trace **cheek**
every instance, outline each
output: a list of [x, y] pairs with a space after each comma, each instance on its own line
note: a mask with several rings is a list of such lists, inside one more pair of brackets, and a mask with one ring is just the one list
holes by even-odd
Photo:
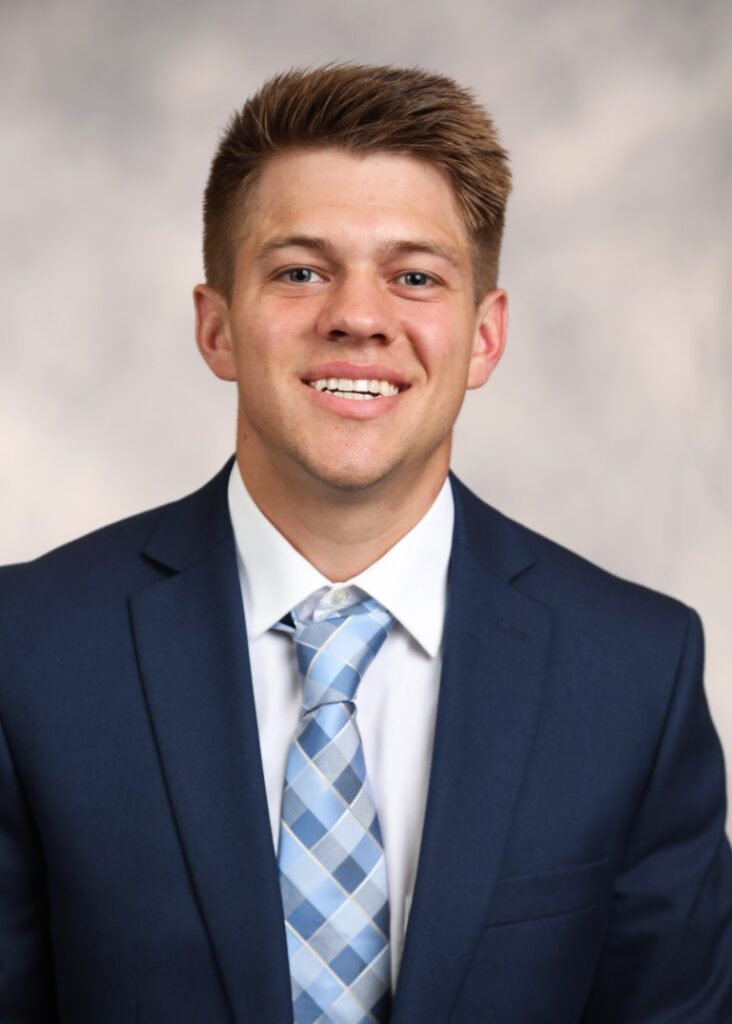
[[292, 355], [293, 345], [300, 347], [302, 339], [312, 327], [313, 315], [311, 304], [304, 301], [279, 302], [275, 300], [259, 299], [246, 307], [246, 315], [241, 316], [236, 324], [236, 333], [242, 348], [246, 350], [256, 350], [260, 358], [285, 360]]
[[414, 335], [413, 346], [432, 386], [447, 392], [453, 387], [465, 386], [469, 366], [472, 341], [470, 330], [471, 325], [437, 311], [420, 325], [421, 329]]
[[236, 361], [240, 371], [255, 368], [259, 374], [266, 373], [268, 369], [283, 354], [282, 338], [287, 336], [287, 332], [282, 330], [275, 320], [266, 315], [266, 311], [253, 309], [248, 311], [246, 316], [239, 317], [233, 326], [233, 340]]

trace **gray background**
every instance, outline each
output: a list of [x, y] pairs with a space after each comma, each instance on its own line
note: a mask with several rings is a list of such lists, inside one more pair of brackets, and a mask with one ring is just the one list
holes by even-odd
[[451, 74], [474, 88], [495, 117], [514, 160], [515, 190], [510, 206], [502, 279], [512, 301], [507, 356], [486, 389], [469, 396], [459, 425], [454, 464], [467, 483], [500, 509], [618, 573], [679, 597], [699, 609], [707, 629], [708, 696], [731, 763], [732, 711], [728, 671], [732, 650], [727, 594], [730, 565], [730, 293], [732, 7], [727, 2], [534, 0], [348, 4], [342, 0], [270, 0], [266, 3], [2, 0], [0, 11], [0, 109], [2, 140], [0, 363], [0, 562], [25, 559], [110, 520], [178, 496], [210, 477], [233, 448], [235, 392], [209, 375], [194, 349], [190, 289], [200, 278], [200, 199], [212, 150], [229, 113], [273, 71], [337, 58], [419, 65]]

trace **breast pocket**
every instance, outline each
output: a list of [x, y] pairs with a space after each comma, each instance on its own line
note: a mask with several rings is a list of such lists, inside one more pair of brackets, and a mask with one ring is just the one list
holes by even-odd
[[505, 878], [497, 883], [472, 961], [450, 1018], [450, 1024], [484, 1024], [489, 1006], [491, 1024], [509, 1024], [535, 1022], [543, 1024], [566, 1024], [579, 1019], [604, 938], [610, 905], [611, 877], [607, 860], [602, 860], [546, 873]]
[[610, 874], [607, 858], [589, 863], [538, 875], [517, 876], [498, 880], [489, 908], [485, 926], [492, 927], [580, 911], [603, 901], [608, 894], [610, 883]]

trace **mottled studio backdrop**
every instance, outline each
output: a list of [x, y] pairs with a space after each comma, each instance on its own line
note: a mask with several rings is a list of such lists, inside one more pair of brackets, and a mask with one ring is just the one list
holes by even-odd
[[55, 2], [4, 0], [0, 3], [1, 234], [0, 371], [0, 561], [23, 560], [112, 519], [179, 496], [214, 474], [232, 449], [235, 408], [233, 388], [212, 378], [194, 349], [190, 289], [200, 278], [200, 198], [211, 154], [227, 115], [269, 74], [289, 66], [348, 58], [424, 66], [453, 75], [475, 89], [497, 120], [516, 169], [501, 279], [512, 300], [508, 353], [487, 388], [467, 399], [457, 439], [454, 466], [471, 486], [500, 509], [621, 574], [677, 596], [698, 608], [706, 625], [709, 695], [730, 765], [732, 758], [730, 579], [732, 320], [730, 243], [732, 174], [732, 5], [714, 0], [554, 0], [347, 3], [342, 0]]

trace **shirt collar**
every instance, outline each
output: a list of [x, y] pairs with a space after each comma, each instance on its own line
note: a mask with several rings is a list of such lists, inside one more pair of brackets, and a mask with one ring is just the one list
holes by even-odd
[[254, 640], [273, 626], [289, 611], [318, 589], [334, 590], [339, 587], [356, 586], [380, 602], [410, 634], [430, 657], [436, 657], [441, 645], [447, 597], [447, 580], [454, 516], [452, 491], [447, 478], [433, 503], [420, 521], [376, 562], [349, 580], [339, 584], [332, 583], [301, 555], [264, 515], [246, 490], [236, 460], [229, 477], [228, 502], [237, 551], [239, 572], [249, 639]]

